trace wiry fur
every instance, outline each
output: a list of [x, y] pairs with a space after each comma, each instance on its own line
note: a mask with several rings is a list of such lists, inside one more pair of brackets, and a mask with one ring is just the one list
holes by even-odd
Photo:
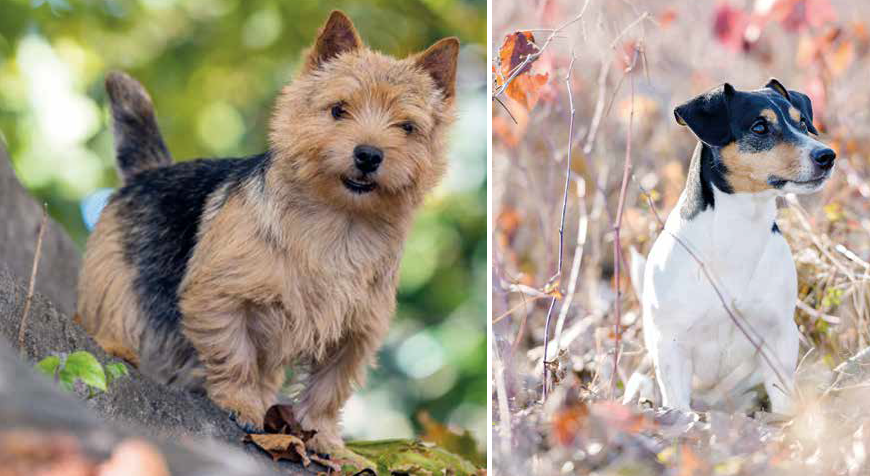
[[[79, 311], [82, 323], [104, 348], [141, 365], [144, 371], [159, 381], [204, 389], [215, 402], [234, 413], [240, 423], [258, 427], [284, 381], [284, 365], [303, 364], [311, 370], [296, 408], [305, 428], [318, 430], [312, 448], [326, 451], [341, 445], [338, 426], [339, 411], [355, 385], [361, 385], [394, 313], [399, 261], [415, 208], [444, 173], [447, 128], [451, 124], [458, 43], [455, 39], [442, 40], [424, 53], [400, 61], [364, 48], [349, 19], [334, 11], [309, 54], [298, 78], [280, 93], [270, 128], [270, 151], [247, 159], [200, 160], [166, 167], [152, 159], [130, 165], [119, 158], [119, 166], [129, 183], [113, 196], [90, 240], [81, 279]], [[373, 177], [377, 187], [369, 193], [356, 193], [342, 182], [345, 177], [355, 178], [354, 147], [363, 144], [381, 149], [385, 158]], [[339, 119], [329, 112], [338, 103], [347, 111]]]
[[172, 164], [172, 158], [161, 136], [153, 109], [153, 104], [146, 90], [134, 79], [122, 72], [110, 72], [105, 81], [106, 90], [110, 98], [117, 158], [123, 180], [127, 183], [137, 172], [153, 168]]

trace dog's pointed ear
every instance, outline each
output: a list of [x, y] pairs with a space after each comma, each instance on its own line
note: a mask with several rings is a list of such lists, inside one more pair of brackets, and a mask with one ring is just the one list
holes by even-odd
[[336, 10], [332, 12], [322, 29], [308, 55], [306, 63], [306, 70], [313, 70], [343, 53], [361, 48], [363, 44], [361, 39], [351, 20], [341, 11]]
[[455, 87], [459, 47], [459, 41], [456, 37], [451, 37], [440, 40], [434, 44], [425, 51], [416, 56], [415, 60], [415, 64], [429, 74], [432, 78], [437, 86], [443, 93], [445, 100], [451, 101], [455, 94]]
[[788, 90], [775, 78], [771, 78], [765, 87], [772, 89], [781, 95], [787, 100], [791, 101]]
[[729, 104], [735, 93], [735, 89], [726, 82], [724, 85], [694, 98], [674, 109], [674, 114], [677, 122], [688, 127], [701, 141], [710, 146], [723, 147], [733, 140], [730, 124]]
[[810, 98], [806, 95], [800, 92], [792, 90], [793, 91], [789, 91], [789, 100], [792, 105], [799, 110], [807, 120], [807, 128], [809, 132], [817, 136], [819, 133], [813, 124], [813, 112]]

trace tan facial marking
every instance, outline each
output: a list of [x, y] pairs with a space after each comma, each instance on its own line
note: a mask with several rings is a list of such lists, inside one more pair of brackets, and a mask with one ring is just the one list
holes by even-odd
[[778, 124], [778, 118], [776, 114], [772, 109], [766, 109], [763, 109], [760, 113], [761, 116], [767, 119], [770, 123], [774, 125]]
[[774, 188], [767, 183], [769, 177], [773, 175], [785, 179], [793, 179], [798, 176], [800, 169], [800, 154], [795, 146], [785, 143], [779, 144], [769, 150], [753, 153], [739, 151], [737, 143], [733, 143], [721, 149], [721, 159], [727, 169], [726, 179], [735, 192], [758, 192]]
[[789, 107], [789, 111], [788, 111], [791, 118], [795, 123], [800, 122], [801, 117], [801, 113], [800, 112], [797, 108], [793, 107]]

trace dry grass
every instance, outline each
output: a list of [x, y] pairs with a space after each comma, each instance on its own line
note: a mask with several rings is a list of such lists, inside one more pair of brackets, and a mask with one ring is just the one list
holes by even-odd
[[[645, 474], [866, 474], [869, 470], [870, 433], [869, 378], [861, 371], [870, 360], [865, 353], [834, 370], [870, 345], [870, 103], [868, 26], [859, 20], [870, 17], [870, 5], [832, 0], [833, 16], [825, 19], [822, 1], [803, 0], [814, 16], [800, 25], [791, 17], [751, 20], [733, 36], [723, 27], [717, 40], [714, 25], [740, 24], [739, 13], [729, 14], [723, 3], [682, 1], [593, 2], [581, 18], [557, 33], [533, 65], [532, 73], [550, 73], [537, 104], [530, 111], [503, 95], [499, 97], [514, 118], [497, 102], [494, 106], [493, 198], [495, 231], [493, 280], [494, 362], [493, 426], [495, 474], [552, 473]], [[629, 279], [631, 247], [645, 255], [660, 229], [643, 190], [649, 190], [655, 209], [665, 218], [682, 191], [694, 136], [674, 122], [671, 110], [683, 101], [726, 80], [740, 89], [760, 88], [771, 76], [813, 97], [817, 124], [839, 154], [837, 170], [821, 194], [783, 200], [778, 225], [792, 247], [799, 274], [799, 302], [796, 317], [803, 337], [798, 375], [802, 410], [797, 418], [784, 423], [717, 412], [692, 414], [628, 408], [612, 402], [644, 357], [638, 302]], [[584, 6], [572, 1], [514, 2], [494, 1], [494, 44], [516, 29], [533, 29], [539, 45]], [[617, 247], [623, 252], [619, 300], [615, 291], [614, 231], [629, 137], [632, 164]], [[554, 295], [548, 365], [552, 395], [541, 405], [545, 320]], [[566, 166], [571, 170], [565, 219], [563, 272], [553, 278], [559, 262], [561, 209]], [[620, 304], [622, 329], [619, 362], [612, 390], [616, 305]], [[573, 147], [569, 147], [570, 103], [564, 78], [570, 77], [575, 115]], [[766, 2], [734, 2], [733, 11], [749, 12]], [[773, 10], [795, 6], [802, 1], [777, 0]], [[752, 25], [759, 25], [758, 39], [745, 48], [740, 39], [755, 38]], [[624, 71], [637, 58], [633, 72]]]

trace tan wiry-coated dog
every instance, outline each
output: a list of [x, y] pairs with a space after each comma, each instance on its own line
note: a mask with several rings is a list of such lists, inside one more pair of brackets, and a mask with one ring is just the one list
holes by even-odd
[[365, 48], [348, 17], [334, 11], [307, 56], [302, 72], [279, 96], [270, 128], [270, 149], [262, 155], [239, 159], [199, 160], [173, 164], [159, 133], [149, 97], [137, 82], [119, 72], [108, 76], [107, 87], [112, 103], [118, 161], [125, 186], [113, 195], [89, 241], [79, 285], [79, 320], [107, 351], [130, 360], [157, 381], [203, 390], [245, 426], [261, 428], [265, 412], [284, 383], [285, 365], [304, 364], [311, 369], [295, 408], [304, 428], [318, 430], [310, 446], [324, 452], [341, 446], [338, 415], [355, 384], [361, 384], [394, 314], [399, 262], [415, 209], [444, 174], [446, 138], [453, 116], [458, 40], [443, 39], [422, 53], [399, 60]]

